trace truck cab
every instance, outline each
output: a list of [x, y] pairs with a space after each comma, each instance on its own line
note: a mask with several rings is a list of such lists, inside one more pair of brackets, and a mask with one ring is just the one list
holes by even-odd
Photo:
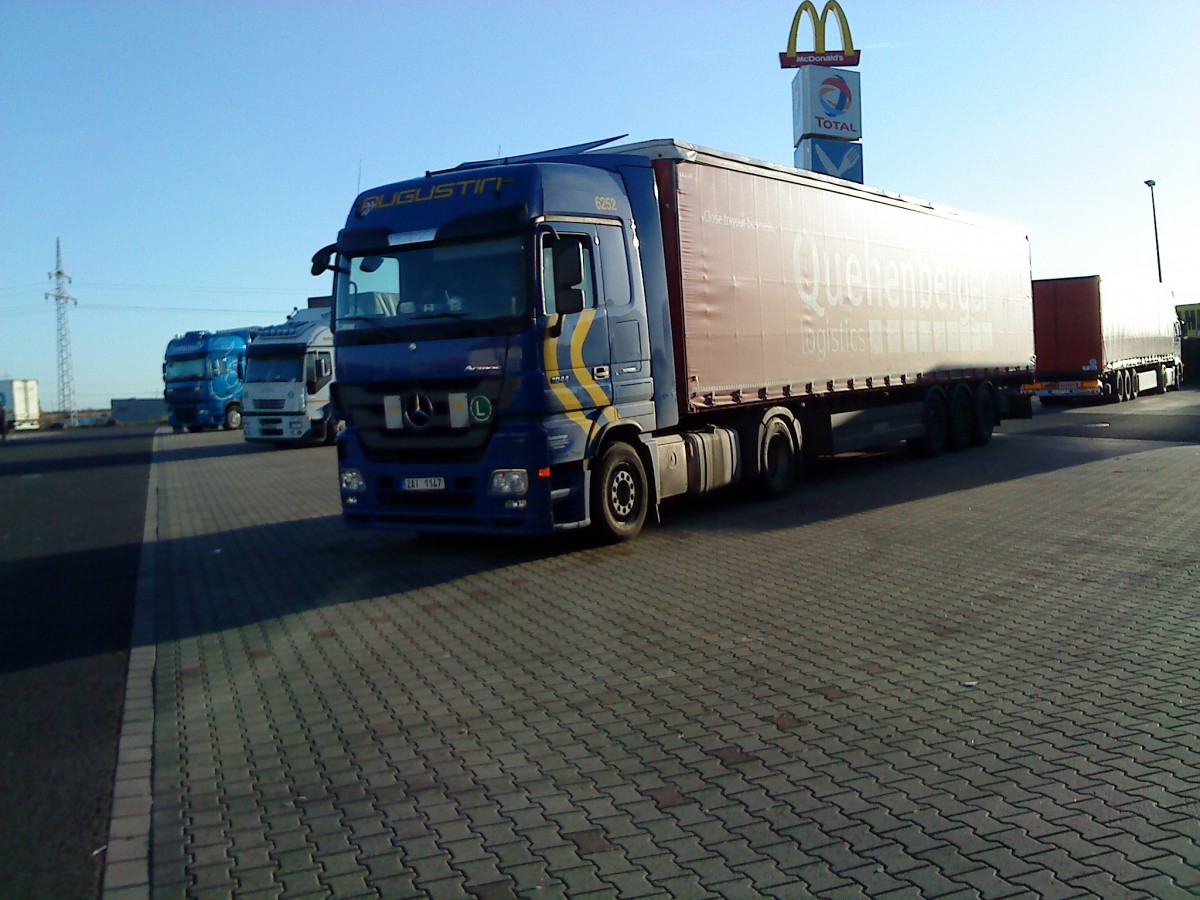
[[[339, 447], [344, 519], [353, 526], [512, 533], [542, 533], [588, 525], [588, 461], [606, 432], [649, 432], [678, 414], [673, 391], [656, 390], [655, 365], [669, 371], [667, 357], [651, 357], [651, 328], [669, 335], [665, 307], [649, 312], [639, 263], [659, 231], [650, 164], [636, 157], [590, 158], [576, 165], [566, 151], [560, 156], [475, 164], [366, 192], [358, 198], [337, 244], [314, 257], [314, 274], [336, 250], [334, 336], [337, 353], [336, 404], [347, 425]], [[647, 206], [638, 213], [631, 207], [626, 179], [639, 180]]]
[[243, 428], [246, 441], [287, 445], [306, 443], [333, 443], [338, 433], [338, 421], [332, 410], [330, 394], [334, 371], [334, 355], [330, 308], [297, 309], [286, 322], [264, 329], [247, 350], [243, 406]]
[[174, 431], [200, 431], [210, 428], [239, 429], [242, 424], [242, 396], [246, 349], [261, 329], [255, 327], [212, 332], [195, 330], [175, 337], [167, 345], [163, 364], [164, 396], [168, 409], [168, 420]]

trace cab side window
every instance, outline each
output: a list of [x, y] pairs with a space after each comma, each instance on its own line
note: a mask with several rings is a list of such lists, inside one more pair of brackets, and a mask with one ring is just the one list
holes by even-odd
[[314, 393], [322, 389], [332, 379], [332, 358], [329, 352], [311, 352], [306, 355], [305, 372], [306, 376], [306, 385], [309, 393]]
[[594, 273], [594, 252], [589, 236], [566, 234], [553, 239], [548, 237], [543, 245], [542, 256], [543, 296], [545, 311], [548, 315], [577, 313], [585, 309], [593, 309], [597, 306]]

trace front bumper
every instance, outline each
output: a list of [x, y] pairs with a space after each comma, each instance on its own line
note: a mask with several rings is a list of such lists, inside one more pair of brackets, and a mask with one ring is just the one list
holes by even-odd
[[312, 420], [307, 414], [284, 414], [264, 415], [247, 413], [243, 415], [244, 438], [249, 441], [280, 442], [300, 441], [311, 436], [322, 420]]
[[[575, 478], [560, 472], [552, 478], [544, 432], [494, 433], [483, 458], [473, 462], [446, 462], [432, 461], [396, 463], [373, 462], [366, 457], [354, 429], [347, 429], [338, 442], [339, 469], [355, 469], [363, 476], [364, 488], [361, 492], [341, 491], [343, 518], [349, 527], [431, 532], [529, 535], [544, 534], [582, 524], [582, 465]], [[492, 495], [488, 490], [492, 472], [503, 469], [526, 469], [530, 483], [524, 495]], [[574, 488], [561, 479], [578, 480]]]

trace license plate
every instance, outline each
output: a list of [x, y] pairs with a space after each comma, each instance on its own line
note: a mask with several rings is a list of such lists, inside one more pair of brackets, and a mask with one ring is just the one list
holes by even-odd
[[444, 477], [422, 477], [420, 478], [405, 478], [403, 482], [403, 489], [406, 491], [439, 491], [445, 489]]

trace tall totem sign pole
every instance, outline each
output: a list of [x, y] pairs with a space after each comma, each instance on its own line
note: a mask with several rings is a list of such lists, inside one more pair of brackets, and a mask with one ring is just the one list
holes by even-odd
[[[779, 54], [781, 68], [798, 68], [792, 83], [794, 162], [796, 167], [857, 182], [863, 183], [862, 129], [859, 73], [834, 66], [858, 66], [862, 53], [854, 48], [849, 24], [841, 5], [835, 0], [828, 0], [819, 15], [812, 0], [803, 0], [793, 17], [786, 51]], [[797, 51], [798, 32], [805, 17], [811, 21], [815, 48], [810, 52]], [[842, 45], [841, 50], [831, 50], [826, 47], [828, 28], [835, 17], [839, 25]]]

